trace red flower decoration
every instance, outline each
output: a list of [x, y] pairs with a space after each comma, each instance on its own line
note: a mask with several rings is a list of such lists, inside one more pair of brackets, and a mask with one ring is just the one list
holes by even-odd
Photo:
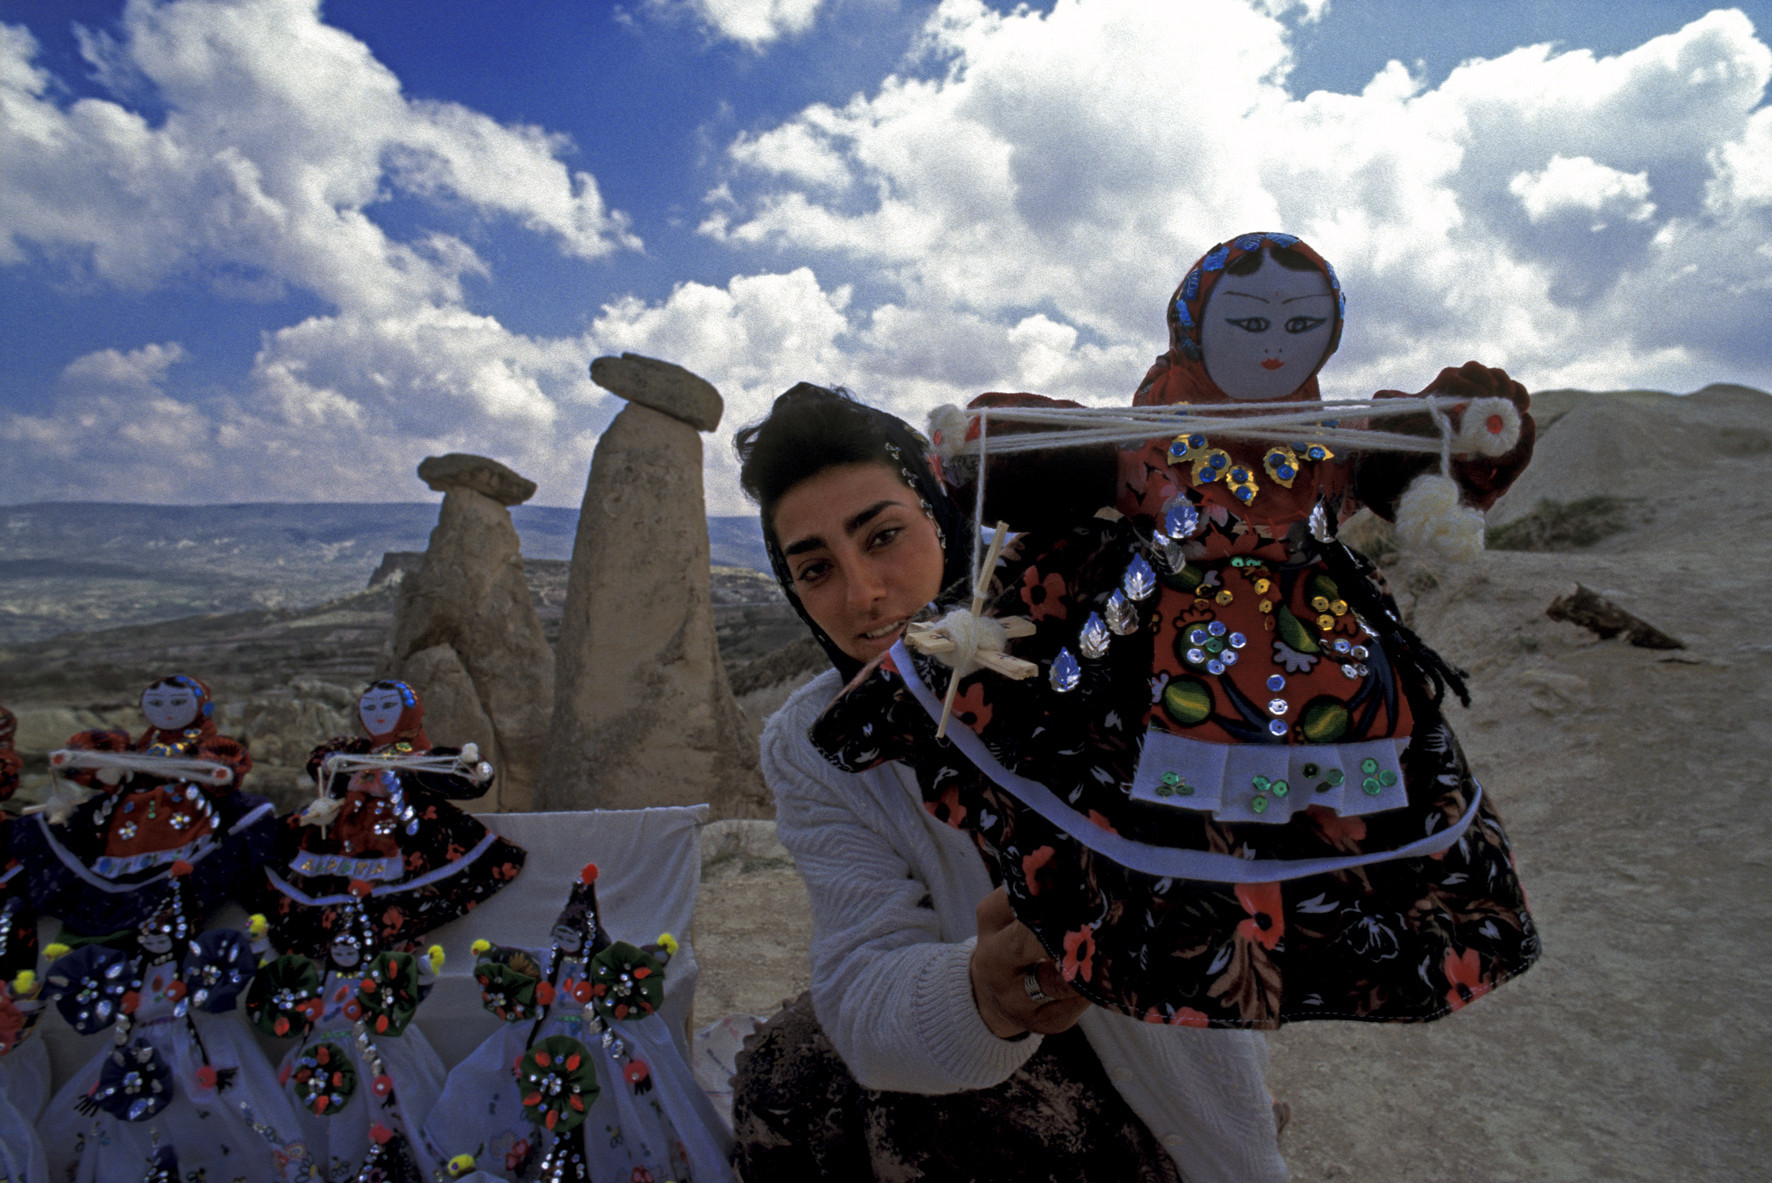
[[393, 1081], [388, 1075], [383, 1074], [375, 1077], [372, 1082], [371, 1087], [374, 1094], [378, 1097], [386, 1097], [393, 1091]]
[[1061, 621], [1068, 617], [1068, 609], [1064, 598], [1069, 590], [1062, 576], [1055, 573], [1042, 578], [1036, 568], [1029, 567], [1023, 577], [1022, 599], [1028, 605], [1030, 617], [1036, 622], [1051, 616]]
[[1041, 889], [1038, 877], [1039, 871], [1047, 865], [1055, 855], [1055, 849], [1050, 846], [1042, 846], [1022, 857], [1022, 870], [1029, 896], [1038, 895]]
[[1236, 885], [1234, 892], [1250, 917], [1237, 925], [1236, 934], [1241, 939], [1254, 942], [1271, 951], [1277, 947], [1284, 933], [1283, 908], [1280, 885], [1275, 882]]
[[374, 1123], [368, 1132], [371, 1140], [379, 1145], [384, 1145], [391, 1140], [394, 1135], [391, 1129], [379, 1123]]
[[199, 1088], [203, 1090], [209, 1090], [214, 1088], [217, 1080], [217, 1072], [211, 1065], [205, 1064], [198, 1069], [196, 1077]]
[[555, 986], [545, 981], [537, 983], [535, 990], [535, 995], [537, 1002], [544, 1006], [552, 1005], [556, 996]]
[[649, 1076], [649, 1067], [645, 1062], [637, 1059], [628, 1061], [623, 1070], [624, 1077], [630, 1085], [637, 1085], [645, 1081]]
[[1190, 1007], [1180, 1007], [1167, 1016], [1152, 1005], [1143, 1016], [1143, 1021], [1154, 1024], [1199, 1028], [1206, 1028], [1209, 1024], [1207, 1016], [1202, 1012]]
[[1064, 936], [1064, 954], [1060, 966], [1061, 972], [1066, 981], [1075, 981], [1080, 977], [1085, 981], [1092, 980], [1093, 967], [1092, 962], [1095, 949], [1095, 943], [1092, 928], [1086, 926]]
[[1477, 953], [1474, 949], [1468, 949], [1461, 955], [1448, 952], [1444, 964], [1444, 973], [1452, 987], [1445, 995], [1450, 1009], [1456, 1010], [1487, 993], [1491, 987], [1483, 978]]
[[968, 810], [960, 802], [957, 788], [950, 787], [938, 802], [924, 802], [925, 809], [934, 817], [955, 828], [960, 828]]
[[981, 731], [990, 724], [994, 711], [987, 701], [983, 679], [977, 679], [969, 687], [956, 695], [953, 710], [954, 717], [974, 731]]

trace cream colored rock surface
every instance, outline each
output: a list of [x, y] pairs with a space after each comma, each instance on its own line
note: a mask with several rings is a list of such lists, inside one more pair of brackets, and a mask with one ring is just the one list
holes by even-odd
[[[1600, 494], [1646, 498], [1653, 520], [1581, 552], [1490, 554], [1461, 572], [1402, 565], [1389, 573], [1421, 636], [1471, 673], [1472, 708], [1449, 710], [1468, 757], [1506, 822], [1546, 953], [1532, 971], [1441, 1021], [1422, 1025], [1295, 1024], [1272, 1035], [1271, 1089], [1293, 1109], [1282, 1145], [1298, 1183], [1518, 1183], [1766, 1179], [1772, 1156], [1772, 1020], [1763, 1002], [1772, 964], [1772, 634], [1772, 450], [1772, 397], [1724, 397], [1660, 406], [1650, 427], [1684, 420], [1678, 464], [1644, 450], [1667, 435], [1644, 427], [1630, 400], [1591, 406], [1552, 425], [1538, 459], [1604, 454], [1609, 462], [1552, 471], [1520, 491], [1567, 501]], [[696, 936], [719, 1000], [736, 1012], [766, 1014], [795, 987], [805, 948], [754, 954], [754, 937], [723, 946], [721, 925], [733, 934], [809, 932], [776, 868], [731, 858], [710, 870]], [[1687, 651], [1645, 651], [1543, 618], [1543, 609], [1578, 580], [1683, 640]], [[698, 1023], [717, 1016], [698, 1004]]]
[[538, 809], [620, 808], [710, 802], [717, 816], [762, 816], [770, 810], [746, 720], [732, 697], [716, 644], [708, 578], [709, 548], [705, 519], [700, 435], [684, 421], [635, 403], [621, 410], [599, 441], [587, 483], [557, 650], [558, 692], [537, 794]]
[[474, 808], [520, 810], [532, 808], [534, 780], [554, 699], [554, 658], [533, 605], [525, 577], [518, 536], [504, 503], [459, 483], [447, 488], [422, 566], [400, 582], [387, 673], [411, 682], [426, 706], [425, 730], [435, 744], [453, 746], [475, 741], [498, 770], [493, 787]]

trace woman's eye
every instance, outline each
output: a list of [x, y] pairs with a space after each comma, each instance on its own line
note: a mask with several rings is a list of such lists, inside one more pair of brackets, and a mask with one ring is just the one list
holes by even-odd
[[1258, 333], [1265, 332], [1270, 326], [1270, 322], [1266, 317], [1255, 316], [1238, 319], [1227, 319], [1227, 323], [1251, 333]]
[[870, 545], [876, 549], [889, 545], [893, 541], [902, 533], [903, 527], [899, 526], [884, 527], [870, 538]]
[[796, 582], [809, 585], [815, 583], [828, 572], [829, 564], [823, 561], [808, 564], [795, 574]]
[[1321, 317], [1297, 316], [1286, 320], [1285, 327], [1287, 332], [1296, 334], [1309, 331], [1325, 323], [1327, 318]]

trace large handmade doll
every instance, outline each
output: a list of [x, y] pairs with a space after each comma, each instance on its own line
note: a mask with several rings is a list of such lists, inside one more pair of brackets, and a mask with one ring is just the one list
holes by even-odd
[[595, 893], [596, 866], [583, 870], [551, 932], [551, 946], [543, 951], [476, 941], [476, 974], [486, 1007], [506, 1024], [454, 1069], [425, 1129], [433, 1151], [455, 1171], [511, 1181], [574, 1179], [709, 1181], [730, 1179], [722, 1124], [656, 1011], [663, 999], [666, 966], [676, 944], [668, 933], [644, 948], [611, 939], [600, 922]]
[[180, 889], [193, 918], [251, 888], [270, 849], [276, 818], [269, 801], [240, 790], [252, 760], [241, 742], [217, 733], [209, 689], [197, 679], [176, 675], [153, 683], [140, 698], [148, 728], [133, 742], [124, 730], [86, 731], [71, 737], [67, 748], [50, 755], [57, 789], [46, 807], [16, 826], [15, 851], [26, 865], [30, 894], [39, 912], [62, 919], [64, 938], [86, 940], [135, 931], [161, 899], [172, 865], [182, 862], [190, 868]]
[[426, 933], [472, 910], [510, 882], [522, 868], [526, 853], [450, 802], [484, 795], [494, 774], [471, 744], [461, 749], [432, 746], [424, 731], [422, 702], [407, 683], [386, 679], [373, 684], [360, 696], [358, 714], [367, 737], [338, 737], [316, 749], [307, 763], [320, 795], [308, 808], [283, 817], [265, 878], [261, 909], [269, 919], [272, 944], [279, 950], [323, 959], [332, 940], [321, 924], [331, 915], [327, 907], [347, 902], [356, 881], [372, 885], [361, 905], [373, 927], [377, 946], [391, 949], [412, 945]]
[[175, 863], [154, 910], [128, 939], [70, 950], [52, 944], [44, 994], [80, 1035], [112, 1030], [114, 1037], [86, 1066], [66, 1081], [45, 1109], [39, 1128], [56, 1178], [87, 1183], [142, 1179], [164, 1150], [195, 1178], [306, 1183], [310, 1176], [295, 1117], [270, 1066], [236, 1007], [256, 968], [246, 933], [221, 928], [198, 934], [182, 890], [191, 868]]
[[[917, 769], [928, 809], [969, 832], [999, 870], [1017, 917], [1033, 929], [1072, 987], [1095, 1002], [1156, 1023], [1264, 1028], [1302, 1019], [1429, 1020], [1450, 1012], [1531, 965], [1539, 948], [1502, 829], [1440, 711], [1448, 684], [1463, 697], [1460, 678], [1409, 630], [1368, 562], [1336, 539], [1337, 525], [1362, 504], [1398, 520], [1401, 534], [1460, 543], [1530, 457], [1533, 429], [1522, 387], [1476, 363], [1443, 372], [1420, 397], [1384, 392], [1365, 409], [1317, 409], [1316, 372], [1341, 338], [1343, 297], [1330, 265], [1292, 235], [1250, 234], [1216, 246], [1187, 275], [1167, 306], [1171, 341], [1118, 421], [1030, 396], [988, 396], [938, 424], [969, 506], [984, 442], [984, 517], [1021, 530], [971, 604], [946, 624], [918, 630], [854, 683], [814, 727], [813, 740], [838, 766], [854, 770], [897, 757]], [[960, 669], [944, 740], [935, 737], [952, 662]]]

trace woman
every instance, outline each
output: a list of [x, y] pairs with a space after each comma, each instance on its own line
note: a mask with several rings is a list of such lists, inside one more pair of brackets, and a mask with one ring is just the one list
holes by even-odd
[[961, 830], [925, 810], [914, 774], [898, 763], [846, 774], [821, 758], [807, 735], [822, 710], [943, 588], [967, 577], [971, 528], [926, 462], [927, 444], [904, 424], [831, 391], [801, 383], [778, 399], [768, 420], [737, 435], [742, 484], [758, 503], [776, 576], [836, 667], [797, 694], [773, 718], [763, 740], [763, 769], [776, 795], [778, 830], [807, 882], [815, 916], [812, 992], [775, 1017], [741, 1059], [734, 1093], [735, 1159], [746, 1178], [1268, 1180], [1286, 1177], [1263, 1084], [1264, 1049], [1257, 1035], [1151, 1027], [1091, 1006], [1071, 992], [1030, 931], [1013, 920], [995, 869]]

